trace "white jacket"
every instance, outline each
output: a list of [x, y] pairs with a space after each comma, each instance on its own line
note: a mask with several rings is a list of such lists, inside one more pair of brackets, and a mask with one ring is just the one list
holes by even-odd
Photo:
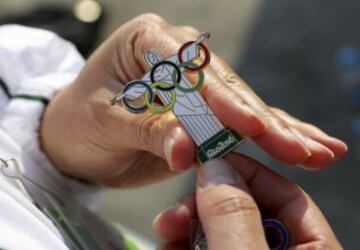
[[[10, 159], [16, 159], [23, 175], [60, 196], [71, 196], [75, 199], [90, 206], [94, 204], [94, 193], [98, 188], [84, 185], [62, 175], [49, 161], [39, 146], [39, 126], [46, 102], [52, 98], [58, 91], [73, 81], [84, 64], [84, 60], [72, 44], [47, 31], [14, 25], [0, 26], [0, 78], [2, 82], [0, 86], [0, 158], [5, 160]], [[68, 249], [62, 237], [51, 221], [33, 204], [22, 184], [19, 180], [7, 176], [0, 172], [0, 249]], [[40, 100], [32, 97], [41, 97]], [[4, 167], [1, 161], [0, 167]]]

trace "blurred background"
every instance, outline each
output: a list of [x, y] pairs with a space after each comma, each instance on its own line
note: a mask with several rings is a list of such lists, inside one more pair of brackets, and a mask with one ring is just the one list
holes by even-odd
[[[61, 36], [75, 43], [82, 54], [86, 57], [119, 26], [128, 20], [142, 13], [153, 12], [163, 16], [172, 24], [193, 26], [202, 31], [210, 31], [212, 35], [209, 46], [232, 66], [268, 104], [279, 107], [304, 120], [314, 123], [329, 133], [345, 140], [348, 144], [350, 150], [348, 156], [325, 171], [310, 173], [291, 166], [285, 166], [270, 158], [250, 142], [241, 147], [241, 151], [253, 156], [282, 174], [295, 181], [311, 194], [329, 220], [345, 249], [355, 248], [360, 226], [360, 201], [358, 192], [360, 152], [359, 138], [360, 134], [360, 33], [358, 29], [360, 22], [360, 2], [356, 0], [292, 0], [265, 0], [196, 0], [169, 1], [163, 0], [77, 0], [25, 0], [0, 0], [0, 24], [16, 23], [53, 30]], [[155, 241], [159, 241], [152, 230], [151, 224], [154, 217], [161, 209], [174, 203], [184, 195], [194, 190], [194, 173], [190, 171], [174, 178], [147, 187], [130, 190], [107, 190], [99, 209], [99, 214], [108, 220], [118, 222]]]

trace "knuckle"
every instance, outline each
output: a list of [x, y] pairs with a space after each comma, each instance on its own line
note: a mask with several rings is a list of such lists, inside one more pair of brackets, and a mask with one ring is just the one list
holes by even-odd
[[318, 241], [311, 245], [306, 249], [313, 250], [320, 250], [341, 249], [341, 248], [333, 246], [335, 245], [325, 240], [321, 240], [323, 241]]
[[[221, 185], [217, 188], [221, 188], [215, 192], [217, 193], [212, 195], [212, 199], [208, 199], [209, 203], [207, 205], [207, 209], [212, 216], [222, 216], [232, 214], [239, 214], [243, 215], [258, 214], [258, 208], [255, 202], [251, 196], [244, 191], [236, 192], [229, 190], [224, 190], [229, 188], [233, 188], [226, 185]], [[223, 195], [227, 193], [231, 195]]]
[[134, 26], [136, 30], [134, 37], [131, 40], [132, 48], [136, 51], [140, 52], [142, 55], [156, 44], [158, 40], [157, 35], [164, 33], [164, 30], [166, 30], [167, 22], [161, 17], [155, 14], [144, 14], [136, 18], [136, 22]]
[[247, 91], [246, 84], [236, 75], [237, 74], [226, 69], [219, 69], [218, 72], [218, 76], [219, 76], [224, 87], [224, 90], [228, 91], [232, 93], [240, 94], [241, 92], [245, 92]]
[[167, 25], [167, 21], [162, 17], [157, 14], [153, 13], [147, 13], [140, 15], [138, 18], [138, 20], [146, 24], [151, 26], [156, 25]]
[[182, 29], [186, 32], [193, 35], [198, 36], [200, 33], [201, 32], [197, 29], [191, 26], [184, 25], [186, 26], [182, 26]]
[[224, 86], [224, 90], [225, 90], [233, 95], [234, 93], [238, 98], [236, 100], [242, 104], [246, 103], [243, 97], [244, 95], [245, 97], [248, 90], [246, 84], [244, 84], [236, 74], [226, 70], [224, 71], [220, 71], [219, 74], [222, 80]]
[[274, 113], [282, 116], [289, 116], [289, 114], [283, 110], [277, 107], [269, 107]]
[[136, 133], [138, 141], [142, 144], [145, 149], [153, 149], [156, 137], [156, 133], [158, 125], [160, 120], [160, 116], [152, 114], [147, 114], [149, 115], [146, 115], [140, 120]]
[[269, 106], [269, 107], [273, 112], [278, 113], [284, 114], [285, 112], [279, 108], [274, 106]]
[[226, 86], [227, 86], [231, 89], [235, 91], [239, 91], [239, 90], [243, 91], [244, 89], [244, 85], [241, 81], [240, 82], [238, 77], [235, 73], [229, 72], [222, 72], [221, 74]]
[[281, 129], [289, 131], [293, 130], [292, 124], [289, 123], [275, 112], [274, 111], [273, 109], [267, 109], [267, 114], [264, 116], [268, 117], [269, 121], [271, 118]]

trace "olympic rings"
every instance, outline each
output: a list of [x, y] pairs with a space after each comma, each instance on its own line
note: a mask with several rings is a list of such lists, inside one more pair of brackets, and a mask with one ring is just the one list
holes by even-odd
[[[174, 80], [174, 84], [176, 82], [180, 83], [181, 79], [181, 74], [180, 70], [176, 64], [170, 61], [160, 61], [160, 62], [154, 65], [151, 70], [150, 75], [150, 79], [152, 83], [158, 82], [159, 81], [155, 80], [155, 72], [158, 67], [164, 64], [166, 64], [170, 65], [175, 69], [177, 73], [177, 78], [175, 82]], [[166, 87], [164, 87], [160, 85], [159, 84], [156, 88], [160, 90], [167, 91], [169, 91], [175, 89], [175, 85], [170, 85]]]
[[130, 112], [135, 113], [139, 113], [143, 112], [147, 110], [147, 106], [146, 102], [151, 103], [152, 101], [153, 103], [153, 91], [151, 87], [146, 83], [142, 81], [137, 80], [129, 83], [124, 87], [123, 92], [124, 93], [134, 86], [136, 85], [140, 85], [146, 88], [146, 90], [145, 94], [148, 93], [150, 93], [145, 97], [146, 99], [146, 101], [144, 99], [145, 104], [141, 106], [137, 107], [133, 106], [129, 103], [129, 99], [125, 96], [123, 99], [123, 102], [125, 106]]
[[281, 250], [285, 250], [287, 248], [289, 241], [289, 234], [287, 229], [284, 224], [283, 225], [280, 221], [273, 219], [265, 219], [267, 220], [263, 220], [263, 225], [264, 229], [268, 228], [272, 228], [276, 230], [280, 235], [280, 241], [279, 245], [271, 249]]
[[[177, 82], [175, 76], [176, 78], [175, 72], [176, 74], [175, 70], [172, 75], [172, 80], [174, 83], [177, 89], [178, 89], [185, 93], [190, 93], [199, 90], [203, 84], [204, 80], [204, 73], [202, 70], [198, 70], [200, 71], [197, 71], [198, 75], [199, 78], [197, 82], [193, 87], [189, 88], [185, 88], [180, 85], [181, 84]], [[190, 67], [195, 68], [199, 66], [197, 64], [190, 61], [189, 62], [185, 62], [179, 65], [179, 68], [190, 66]]]
[[[198, 44], [199, 48], [203, 50], [205, 54], [205, 58], [203, 62], [199, 66], [195, 67], [193, 67], [185, 66], [186, 71], [190, 71], [190, 72], [202, 70], [206, 65], [210, 63], [210, 53], [206, 46], [202, 43], [200, 43]], [[193, 43], [194, 43], [194, 41], [190, 41], [186, 43], [179, 49], [178, 54], [178, 60], [181, 65], [183, 62], [182, 54], [186, 47], [187, 47]]]
[[[170, 90], [171, 96], [170, 102], [167, 106], [161, 107], [157, 107], [150, 102], [149, 102], [151, 93], [147, 91], [145, 93], [145, 102], [148, 108], [155, 113], [161, 113], [166, 112], [172, 109], [176, 102], [176, 94], [175, 89], [171, 89], [173, 90]], [[170, 84], [165, 82], [158, 82], [154, 83], [151, 83], [150, 86], [153, 87], [157, 88], [161, 87], [164, 88], [168, 88]]]
[[[113, 102], [122, 100], [126, 109], [133, 113], [138, 113], [146, 111], [148, 109], [156, 113], [162, 113], [172, 109], [176, 102], [176, 93], [175, 88], [185, 93], [190, 93], [199, 90], [203, 84], [205, 76], [202, 70], [210, 61], [210, 53], [206, 46], [201, 43], [197, 43], [198, 48], [204, 52], [205, 58], [203, 62], [199, 65], [191, 61], [183, 62], [182, 54], [188, 46], [195, 42], [191, 41], [184, 44], [179, 50], [177, 54], [179, 65], [171, 61], [161, 61], [157, 63], [151, 68], [150, 75], [150, 83], [139, 80], [131, 82], [125, 86], [122, 92], [124, 94], [116, 96], [117, 100], [114, 97]], [[125, 94], [126, 92], [136, 85], [140, 85], [146, 89], [143, 95], [143, 104], [139, 106], [135, 106], [129, 101], [135, 100]], [[170, 92], [171, 96], [170, 100], [165, 100], [170, 103], [163, 102], [164, 106], [154, 106], [154, 92], [153, 88], [162, 91]], [[192, 73], [197, 71], [198, 75], [198, 80], [194, 86], [187, 88], [181, 86], [182, 75], [186, 72]], [[155, 79], [156, 70], [161, 66], [167, 65], [166, 71], [170, 65], [174, 70], [170, 72], [172, 80], [170, 83], [161, 80], [164, 79]], [[180, 69], [184, 68], [183, 73]]]

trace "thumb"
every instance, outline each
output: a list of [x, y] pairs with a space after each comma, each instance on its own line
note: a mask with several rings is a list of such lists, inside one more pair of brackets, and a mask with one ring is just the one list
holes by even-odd
[[262, 227], [260, 212], [253, 198], [249, 193], [249, 189], [240, 175], [236, 173], [230, 164], [226, 161], [222, 159], [216, 159], [206, 162], [203, 167], [198, 168], [197, 206], [199, 217], [201, 221], [207, 240], [209, 250], [226, 249], [237, 249], [241, 246], [242, 249], [268, 249], [264, 233]]
[[154, 114], [149, 111], [142, 114], [132, 114], [127, 111], [122, 115], [122, 120], [125, 121], [123, 126], [128, 128], [128, 133], [126, 134], [127, 140], [127, 144], [133, 149], [146, 151], [158, 156], [166, 160], [171, 170], [180, 171], [189, 167], [194, 161], [195, 146], [192, 139], [185, 130], [174, 115], [170, 112], [165, 113], [160, 115]]

